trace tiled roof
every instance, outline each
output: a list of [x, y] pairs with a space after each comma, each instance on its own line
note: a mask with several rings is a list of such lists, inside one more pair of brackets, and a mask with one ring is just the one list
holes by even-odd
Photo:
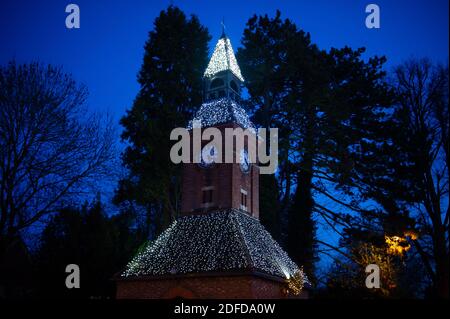
[[192, 129], [192, 125], [193, 121], [199, 121], [202, 127], [208, 127], [228, 123], [235, 123], [246, 129], [255, 129], [254, 125], [251, 121], [244, 108], [235, 101], [229, 98], [222, 98], [203, 103], [195, 115], [192, 121], [189, 122], [188, 129]]
[[210, 213], [205, 215], [195, 215], [181, 217], [176, 221], [154, 241], [152, 242], [131, 261], [121, 275], [122, 277], [183, 274], [211, 272], [220, 272], [236, 270], [252, 270], [283, 278], [288, 278], [300, 270], [278, 244], [264, 228], [258, 220], [239, 210], [233, 209], [227, 209]]

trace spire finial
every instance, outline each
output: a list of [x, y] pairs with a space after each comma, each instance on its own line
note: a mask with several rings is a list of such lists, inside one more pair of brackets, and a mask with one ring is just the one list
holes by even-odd
[[222, 29], [222, 33], [221, 38], [226, 38], [225, 30], [226, 26], [225, 28], [224, 18], [223, 18], [221, 23]]

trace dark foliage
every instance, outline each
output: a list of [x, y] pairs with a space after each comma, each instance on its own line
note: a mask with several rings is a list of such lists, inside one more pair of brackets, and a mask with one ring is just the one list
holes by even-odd
[[202, 26], [196, 16], [188, 17], [177, 7], [170, 6], [155, 19], [153, 31], [149, 32], [149, 38], [145, 46], [145, 55], [138, 79], [141, 88], [131, 108], [121, 120], [124, 130], [121, 138], [129, 144], [123, 155], [123, 164], [129, 171], [129, 176], [120, 182], [116, 195], [116, 203], [141, 205], [145, 208], [149, 225], [155, 227], [154, 235], [163, 230], [178, 215], [180, 194], [180, 166], [175, 165], [170, 161], [169, 152], [172, 145], [169, 136], [172, 129], [176, 127], [185, 127], [192, 116], [194, 110], [202, 103], [202, 76], [207, 64], [209, 34], [206, 28]]
[[[51, 218], [42, 234], [40, 247], [34, 256], [35, 263], [34, 268], [35, 288], [33, 297], [44, 298], [114, 298], [115, 285], [112, 279], [115, 274], [123, 269], [138, 247], [145, 239], [145, 232], [135, 224], [135, 216], [128, 212], [124, 212], [107, 218], [100, 201], [96, 201], [90, 206], [86, 204], [80, 208], [66, 208]], [[65, 280], [68, 275], [65, 271], [67, 264], [77, 264], [80, 268], [80, 289], [66, 289]]]
[[[334, 223], [345, 218], [344, 214], [329, 209], [314, 199], [320, 196], [339, 203], [338, 192], [350, 196], [356, 173], [354, 168], [357, 158], [353, 157], [353, 149], [357, 149], [362, 141], [371, 137], [370, 127], [376, 127], [383, 121], [382, 110], [391, 105], [393, 96], [384, 80], [385, 73], [381, 69], [386, 59], [375, 57], [365, 62], [362, 57], [363, 49], [354, 50], [350, 48], [332, 49], [328, 52], [319, 50], [310, 40], [310, 36], [289, 20], [282, 20], [278, 11], [274, 18], [254, 16], [248, 21], [238, 56], [250, 95], [249, 103], [253, 108], [255, 122], [262, 127], [279, 127], [279, 169], [277, 177], [279, 186], [278, 203], [281, 211], [277, 216], [288, 220], [279, 223], [286, 226], [286, 245], [288, 252], [296, 262], [304, 266], [308, 274], [314, 278], [314, 264], [317, 258], [316, 224], [314, 214], [319, 215]], [[269, 201], [263, 197], [273, 194], [261, 193], [262, 203]]]

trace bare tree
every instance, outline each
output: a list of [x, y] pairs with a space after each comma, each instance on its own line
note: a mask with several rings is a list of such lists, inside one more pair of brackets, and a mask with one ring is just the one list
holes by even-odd
[[96, 116], [88, 116], [84, 106], [87, 95], [86, 87], [77, 84], [71, 76], [62, 72], [61, 68], [42, 65], [38, 63], [17, 65], [14, 61], [0, 68], [0, 261], [8, 245], [19, 236], [21, 231], [47, 215], [52, 213], [86, 189], [87, 182], [97, 179], [108, 171], [109, 165], [114, 156], [114, 132], [111, 121], [104, 121]]
[[448, 199], [449, 189], [448, 171], [449, 159], [449, 125], [448, 84], [448, 66], [435, 66], [427, 59], [407, 61], [396, 69], [396, 85], [400, 99], [400, 109], [405, 115], [405, 128], [410, 139], [408, 140], [410, 157], [414, 164], [415, 179], [417, 188], [416, 201], [410, 204], [417, 209], [416, 222], [421, 231], [422, 236], [415, 244], [434, 284], [438, 295], [449, 298], [449, 264], [450, 260], [449, 251], [449, 214], [450, 208]]

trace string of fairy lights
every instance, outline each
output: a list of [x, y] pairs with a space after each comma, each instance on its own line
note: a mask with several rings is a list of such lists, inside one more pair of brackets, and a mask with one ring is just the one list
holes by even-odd
[[243, 107], [230, 98], [225, 97], [203, 103], [200, 107], [192, 121], [190, 121], [187, 128], [192, 130], [193, 121], [199, 121], [202, 127], [208, 127], [226, 123], [235, 123], [246, 129], [254, 129], [254, 126]]
[[303, 273], [281, 248], [264, 228], [258, 220], [239, 210], [233, 209], [227, 209], [213, 212], [206, 215], [195, 215], [181, 217], [176, 221], [154, 241], [132, 259], [122, 274], [122, 277], [154, 275], [167, 275], [206, 272], [217, 272], [231, 270], [247, 270], [252, 269], [283, 278], [288, 279], [300, 272], [306, 279]]
[[245, 81], [242, 75], [233, 51], [229, 38], [224, 37], [220, 38], [215, 47], [214, 51], [207, 67], [204, 74], [205, 77], [210, 77], [222, 71], [229, 70], [240, 80]]
[[[265, 229], [257, 219], [240, 210], [231, 208], [214, 211], [207, 214], [184, 216], [173, 222], [159, 237], [137, 253], [122, 273], [122, 277], [192, 274], [208, 272], [221, 272], [233, 270], [249, 270], [258, 271], [285, 279], [287, 283], [286, 291], [297, 295], [309, 281], [303, 270], [296, 265]], [[246, 129], [256, 130], [244, 108], [234, 100], [227, 97], [223, 97], [202, 104], [187, 128], [192, 129], [193, 121], [199, 121], [202, 127], [208, 127], [228, 123], [235, 123]], [[210, 61], [203, 76], [211, 77], [222, 71], [230, 70], [239, 80], [244, 81], [232, 49], [230, 40], [225, 35], [217, 43]]]

